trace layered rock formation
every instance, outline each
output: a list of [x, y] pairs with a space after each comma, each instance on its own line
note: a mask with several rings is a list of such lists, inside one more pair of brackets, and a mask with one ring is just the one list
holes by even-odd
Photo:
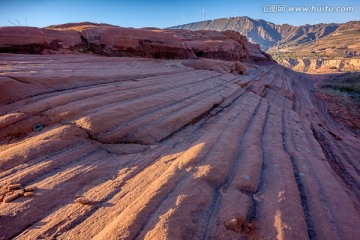
[[[159, 36], [149, 34], [148, 52], [141, 53], [149, 58], [109, 57], [84, 54], [52, 54], [42, 55], [0, 54], [0, 172], [0, 239], [262, 239], [356, 239], [359, 235], [360, 215], [359, 138], [334, 120], [328, 113], [323, 103], [313, 95], [313, 80], [302, 74], [296, 73], [250, 51], [261, 52], [234, 33], [193, 32], [148, 29], [143, 31], [159, 32]], [[80, 36], [89, 31], [88, 39], [100, 45], [101, 54], [124, 52], [121, 43], [89, 37], [105, 34], [112, 26], [91, 26], [83, 27], [68, 25]], [[183, 49], [178, 54], [193, 53], [202, 48], [206, 57], [219, 59], [153, 59], [155, 48], [165, 57], [180, 45]], [[113, 36], [117, 39], [123, 39], [137, 51], [142, 51], [136, 44], [141, 36], [134, 32], [134, 42], [128, 37]], [[78, 50], [62, 48], [51, 53]], [[204, 42], [213, 41], [207, 49], [201, 39], [202, 34]], [[237, 54], [223, 51], [223, 45], [228, 51], [239, 50]], [[10, 39], [1, 45], [14, 45]], [[174, 43], [161, 42], [173, 39]]]
[[155, 29], [140, 29], [124, 28], [102, 24], [84, 23], [78, 24], [69, 24], [53, 26], [42, 29], [27, 27], [4, 27], [0, 28], [0, 52], [17, 53], [34, 53], [38, 54], [55, 53], [90, 53], [108, 56], [133, 57], [144, 57], [164, 59], [182, 59], [202, 57], [225, 60], [244, 61], [272, 61], [271, 57], [262, 51], [259, 47], [248, 42], [246, 38], [234, 32], [230, 32], [221, 33], [213, 31], [202, 31], [198, 32], [180, 31], [174, 31]]
[[332, 72], [356, 71], [360, 70], [360, 22], [353, 21], [341, 25], [334, 31], [330, 34], [311, 43], [301, 44], [291, 46], [277, 47], [270, 48], [269, 51], [276, 59], [281, 64], [291, 68], [294, 70], [304, 72], [325, 72], [323, 71]]
[[278, 59], [278, 63], [299, 72], [320, 73], [325, 71], [328, 72], [336, 72], [357, 71], [360, 69], [360, 58], [349, 58], [351, 59], [345, 58], [332, 59], [316, 58], [285, 58]]
[[65, 50], [74, 50], [82, 48], [83, 46], [80, 33], [73, 30], [69, 30], [59, 31], [48, 29], [41, 29], [33, 27], [0, 27], [0, 52], [21, 53], [26, 53], [39, 54], [46, 50], [57, 50], [61, 49]]
[[193, 50], [197, 57], [201, 57], [215, 59], [227, 60], [250, 61], [265, 61], [272, 60], [271, 56], [261, 50], [261, 48], [257, 45], [252, 44], [248, 42], [247, 38], [233, 31], [226, 31], [222, 32], [212, 31], [196, 31], [174, 30], [163, 30], [163, 32], [166, 32], [179, 38], [188, 46]]

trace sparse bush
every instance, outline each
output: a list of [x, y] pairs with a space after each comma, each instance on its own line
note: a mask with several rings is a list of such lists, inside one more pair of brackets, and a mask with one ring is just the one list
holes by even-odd
[[351, 93], [360, 94], [360, 83], [356, 83], [352, 84], [338, 84], [333, 86], [334, 88], [335, 89], [343, 92], [347, 92]]
[[297, 58], [297, 55], [295, 53], [291, 53], [289, 56], [290, 58], [295, 59]]
[[326, 81], [320, 86], [322, 90], [327, 92], [329, 94], [335, 96], [344, 96], [349, 97], [354, 100], [356, 104], [360, 105], [360, 74], [358, 73], [346, 73], [344, 74], [336, 75], [332, 75], [328, 77]]

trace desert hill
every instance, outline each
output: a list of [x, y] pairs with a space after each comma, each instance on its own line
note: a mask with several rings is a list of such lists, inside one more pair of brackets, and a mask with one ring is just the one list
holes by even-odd
[[261, 19], [255, 20], [248, 17], [232, 17], [198, 22], [171, 27], [171, 29], [204, 30], [210, 30], [221, 31], [232, 30], [240, 33], [248, 38], [250, 42], [260, 45], [262, 49], [269, 53], [281, 64], [301, 72], [311, 72], [332, 69], [342, 71], [352, 71], [360, 69], [360, 49], [359, 45], [360, 35], [360, 21], [352, 21], [341, 24], [334, 23], [328, 24], [318, 24], [312, 25], [294, 26], [287, 24], [278, 25]]
[[327, 36], [342, 25], [333, 23], [329, 24], [321, 24], [298, 26], [294, 26], [287, 24], [278, 25], [261, 19], [256, 20], [248, 17], [230, 17], [228, 18], [223, 18], [211, 20], [197, 22], [171, 27], [171, 29], [203, 30], [210, 30], [221, 31], [232, 30], [240, 33], [248, 38], [250, 42], [260, 45], [263, 50], [267, 51], [270, 47], [277, 46], [279, 47], [291, 45], [298, 45], [302, 43], [308, 43], [320, 38]]
[[296, 45], [292, 45], [281, 47], [273, 47], [268, 50], [269, 53], [273, 55], [278, 62], [297, 71], [308, 72], [319, 70], [323, 68], [346, 71], [358, 71], [360, 68], [360, 22], [353, 21], [341, 25], [334, 31], [326, 36], [311, 42]]

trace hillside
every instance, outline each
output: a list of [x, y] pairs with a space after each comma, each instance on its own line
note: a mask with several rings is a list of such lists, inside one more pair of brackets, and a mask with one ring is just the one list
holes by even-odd
[[298, 71], [309, 72], [324, 68], [346, 71], [356, 71], [360, 69], [360, 22], [348, 22], [338, 27], [335, 31], [328, 35], [313, 42], [295, 45], [271, 47], [268, 51], [279, 63]]
[[281, 47], [291, 45], [297, 45], [303, 43], [308, 43], [328, 35], [336, 30], [342, 24], [326, 24], [306, 25], [297, 27], [287, 24], [278, 25], [261, 19], [256, 20], [248, 17], [230, 17], [228, 18], [223, 18], [186, 24], [172, 27], [170, 29], [202, 30], [210, 30], [221, 31], [232, 30], [238, 32], [248, 38], [250, 42], [260, 45], [263, 50], [267, 51], [270, 47], [277, 46]]
[[232, 30], [236, 31], [245, 36], [253, 43], [259, 44], [261, 48], [269, 53], [281, 64], [297, 71], [305, 72], [321, 70], [330, 71], [352, 71], [360, 69], [360, 49], [359, 45], [360, 39], [360, 21], [353, 21], [342, 24], [321, 24], [298, 26], [293, 26], [286, 24], [278, 25], [262, 20], [256, 20], [246, 17], [231, 17], [193, 23], [172, 27], [172, 29], [202, 30], [200, 29], [221, 31]]

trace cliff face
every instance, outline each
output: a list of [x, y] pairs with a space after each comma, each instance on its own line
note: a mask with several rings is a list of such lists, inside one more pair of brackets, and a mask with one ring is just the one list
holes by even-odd
[[272, 61], [272, 57], [260, 49], [259, 45], [252, 44], [248, 42], [247, 38], [241, 35], [234, 31], [226, 31], [222, 32], [206, 30], [197, 31], [179, 30], [163, 30], [163, 32], [166, 32], [180, 39], [190, 48], [193, 50], [197, 57], [201, 57], [213, 59], [229, 60], [244, 61]]
[[72, 30], [68, 30], [58, 31], [50, 29], [43, 29], [32, 27], [0, 27], [0, 53], [8, 52], [13, 53], [27, 53], [38, 54], [44, 51], [45, 49], [49, 51], [55, 50], [72, 51], [70, 50], [80, 49], [83, 47], [83, 43], [81, 40], [81, 36], [79, 32]]
[[288, 59], [284, 58], [280, 60], [279, 59], [278, 63], [299, 72], [320, 72], [327, 71], [334, 72], [345, 71], [343, 72], [350, 71], [356, 71], [360, 69], [360, 58], [354, 58], [346, 59], [342, 58], [338, 59], [332, 59], [310, 58], [302, 58]]
[[165, 59], [188, 59], [201, 57], [215, 59], [235, 61], [272, 61], [272, 58], [261, 50], [258, 45], [250, 44], [245, 37], [234, 31], [221, 32], [211, 31], [203, 31], [195, 32], [183, 30], [163, 30], [154, 28], [144, 29], [123, 28], [104, 24], [96, 24], [87, 23], [67, 24], [47, 27], [42, 29], [30, 27], [4, 27], [0, 28], [0, 52], [11, 53], [25, 53], [40, 54], [63, 53], [89, 53], [107, 56], [132, 57], [141, 57]]

